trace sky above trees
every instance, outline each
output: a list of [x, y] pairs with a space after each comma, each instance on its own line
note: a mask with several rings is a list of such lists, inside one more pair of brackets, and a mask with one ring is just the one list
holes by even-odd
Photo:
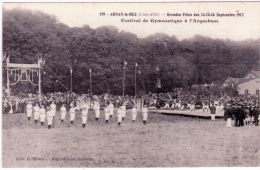
[[[164, 33], [170, 36], [174, 36], [179, 40], [192, 37], [195, 35], [201, 35], [213, 38], [237, 40], [254, 39], [258, 39], [260, 36], [260, 2], [246, 2], [223, 2], [219, 3], [215, 2], [205, 3], [193, 3], [116, 3], [4, 3], [3, 7], [7, 9], [19, 8], [23, 9], [38, 10], [48, 14], [56, 16], [58, 21], [63, 23], [71, 27], [80, 27], [87, 25], [94, 29], [101, 26], [107, 26], [112, 25], [117, 27], [121, 32], [121, 30], [133, 33], [140, 37], [145, 37], [157, 33]], [[111, 13], [112, 12], [129, 12], [158, 13], [162, 14], [173, 13], [235, 13], [237, 11], [244, 13], [244, 17], [233, 17], [211, 18], [214, 19], [219, 19], [219, 23], [215, 24], [188, 24], [184, 23], [178, 24], [169, 24], [135, 23], [120, 23], [121, 18], [131, 19], [132, 18], [136, 19], [136, 17], [106, 16], [102, 17], [98, 15], [101, 12]], [[168, 18], [164, 16], [152, 17], [156, 19]], [[201, 17], [198, 19], [207, 19], [210, 17]], [[194, 17], [185, 17], [187, 19], [191, 19]], [[184, 20], [184, 17], [179, 18]]]

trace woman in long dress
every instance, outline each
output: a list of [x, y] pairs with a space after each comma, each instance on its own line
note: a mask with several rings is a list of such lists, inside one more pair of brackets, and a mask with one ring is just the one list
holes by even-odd
[[40, 112], [40, 120], [41, 126], [44, 126], [45, 121], [46, 117], [46, 110], [44, 106], [45, 105], [41, 105]]
[[34, 119], [36, 124], [39, 118], [40, 112], [40, 108], [38, 103], [36, 103], [34, 107]]
[[30, 120], [32, 115], [33, 109], [33, 107], [31, 102], [30, 100], [26, 106], [26, 111], [28, 120]]

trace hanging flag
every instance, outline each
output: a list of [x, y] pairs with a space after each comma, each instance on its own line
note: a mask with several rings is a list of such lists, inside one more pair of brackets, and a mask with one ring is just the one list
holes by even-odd
[[138, 63], [135, 63], [135, 66], [138, 67]]
[[160, 69], [158, 65], [156, 68], [157, 73], [159, 70], [160, 72]]
[[127, 61], [124, 60], [124, 65], [127, 65]]

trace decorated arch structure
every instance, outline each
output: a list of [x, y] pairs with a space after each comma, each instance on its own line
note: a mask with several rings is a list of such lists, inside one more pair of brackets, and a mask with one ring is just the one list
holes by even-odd
[[6, 92], [7, 96], [10, 96], [11, 90], [10, 86], [14, 86], [20, 82], [27, 82], [33, 85], [34, 86], [38, 86], [38, 94], [40, 99], [41, 97], [41, 91], [42, 93], [41, 86], [41, 71], [45, 62], [42, 58], [38, 58], [38, 63], [36, 64], [26, 64], [14, 63], [10, 63], [10, 56], [6, 58], [6, 73], [7, 83], [6, 88], [7, 86]]

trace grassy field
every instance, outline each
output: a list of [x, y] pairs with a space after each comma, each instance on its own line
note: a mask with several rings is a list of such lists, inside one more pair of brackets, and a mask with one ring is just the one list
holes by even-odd
[[84, 130], [81, 126], [80, 114], [76, 116], [76, 127], [70, 127], [67, 120], [63, 125], [59, 123], [59, 119], [55, 120], [55, 127], [49, 131], [46, 126], [42, 128], [39, 124], [35, 125], [32, 121], [28, 122], [25, 114], [21, 114], [3, 115], [3, 166], [6, 167], [184, 167], [196, 167], [201, 166], [205, 167], [224, 166], [260, 166], [260, 127], [250, 126], [239, 128], [225, 128], [225, 122], [221, 120], [212, 121], [203, 119], [166, 115], [155, 113], [149, 115], [149, 121], [147, 125], [143, 125], [140, 114], [136, 123], [131, 122], [129, 112], [121, 127], [117, 126], [115, 117], [107, 124], [104, 123], [104, 116], [102, 112], [102, 118], [99, 122], [95, 122], [92, 111], [89, 115], [88, 124]]

